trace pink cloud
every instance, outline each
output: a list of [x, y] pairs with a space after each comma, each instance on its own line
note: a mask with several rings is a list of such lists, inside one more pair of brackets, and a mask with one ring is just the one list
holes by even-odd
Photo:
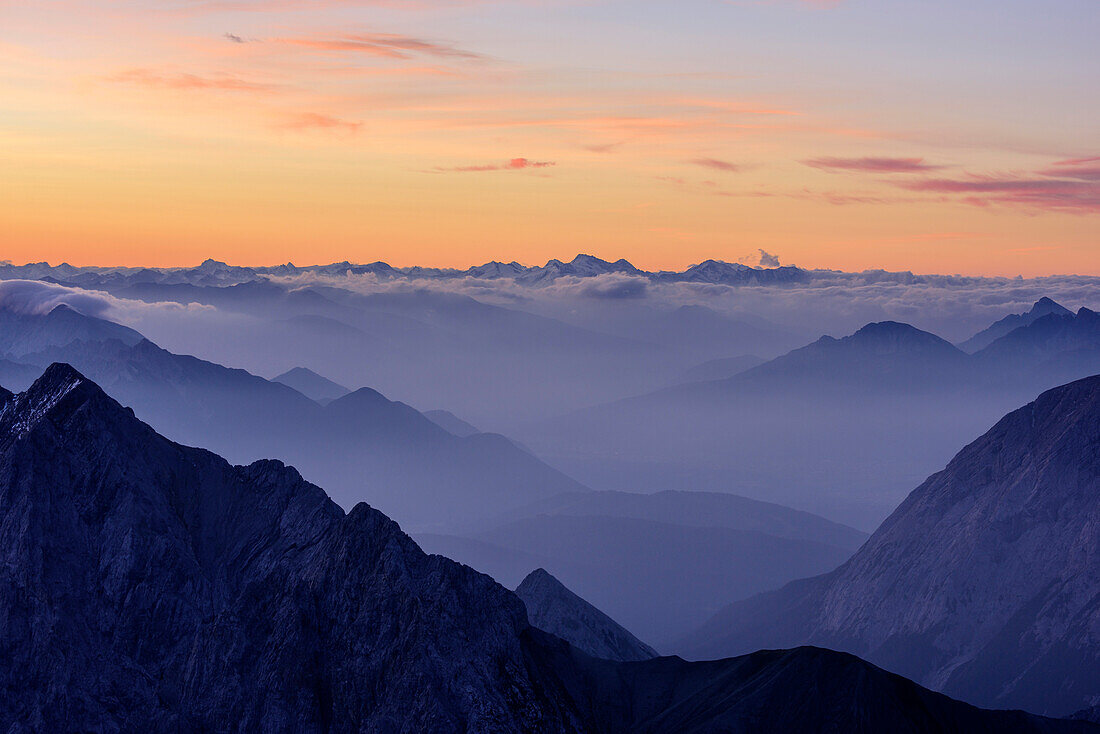
[[1086, 181], [1100, 182], [1100, 157], [1090, 157], [1058, 161], [1052, 164], [1050, 168], [1040, 171], [1044, 176], [1062, 177]]
[[928, 179], [900, 182], [895, 184], [910, 191], [949, 194], [962, 194], [961, 200], [971, 205], [983, 207], [999, 204], [1034, 210], [1091, 213], [1100, 213], [1100, 181], [1073, 177], [1063, 178], [1047, 178], [1041, 172], [1037, 175], [974, 175], [961, 179]]
[[108, 80], [115, 82], [133, 84], [142, 86], [184, 90], [211, 90], [249, 92], [272, 92], [276, 87], [272, 85], [248, 81], [228, 74], [201, 75], [190, 73], [160, 73], [145, 69], [131, 69], [109, 76]]
[[870, 157], [850, 158], [822, 157], [801, 161], [805, 165], [827, 171], [834, 171], [878, 173], [909, 173], [924, 172], [942, 169], [943, 166], [926, 164], [922, 158]]
[[290, 120], [280, 126], [286, 129], [297, 130], [325, 130], [350, 134], [354, 134], [360, 131], [363, 123], [358, 121], [349, 121], [326, 114], [308, 112], [296, 115]]
[[442, 58], [483, 59], [481, 55], [444, 44], [396, 34], [382, 33], [359, 33], [333, 38], [276, 38], [272, 42], [320, 51], [360, 53], [378, 57], [401, 59], [407, 59], [415, 55], [422, 55]]
[[714, 158], [699, 158], [689, 161], [695, 165], [725, 172], [736, 172], [743, 169], [742, 165]]
[[453, 167], [437, 167], [431, 170], [435, 172], [477, 172], [517, 170], [545, 168], [555, 166], [557, 162], [549, 161], [536, 161], [521, 157], [512, 159], [500, 164], [489, 164]]

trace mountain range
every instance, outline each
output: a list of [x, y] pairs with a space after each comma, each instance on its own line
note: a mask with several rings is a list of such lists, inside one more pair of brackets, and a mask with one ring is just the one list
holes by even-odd
[[482, 516], [487, 506], [493, 512], [564, 492], [582, 490], [583, 486], [550, 467], [502, 436], [482, 433], [459, 438], [406, 404], [389, 400], [371, 388], [363, 388], [321, 405], [285, 384], [268, 381], [247, 372], [164, 350], [134, 332], [137, 342], [119, 340], [111, 322], [84, 316], [60, 306], [64, 317], [63, 328], [54, 330], [54, 317], [35, 317], [19, 343], [49, 344], [35, 353], [19, 353], [19, 370], [8, 369], [6, 375], [24, 377], [55, 361], [70, 363], [94, 379], [156, 429], [175, 440], [210, 448], [242, 463], [274, 455], [293, 462], [312, 479], [325, 483], [338, 501], [349, 507], [366, 499], [413, 527]]
[[538, 421], [513, 429], [518, 439], [556, 466], [590, 486], [647, 493], [676, 486], [762, 497], [871, 530], [898, 504], [908, 490], [999, 417], [1047, 388], [1100, 371], [1100, 316], [1087, 308], [1072, 314], [1049, 313], [1004, 335], [971, 355], [935, 335], [899, 322], [874, 322], [841, 339], [826, 336], [786, 354], [723, 379], [690, 382]]
[[1046, 391], [1033, 402], [1009, 414], [913, 491], [852, 558], [828, 574], [791, 583], [781, 589], [732, 605], [680, 643], [678, 649], [698, 658], [737, 654], [760, 648], [812, 644], [848, 651], [943, 692], [977, 704], [1067, 715], [1100, 701], [1100, 561], [1096, 553], [1100, 539], [1100, 375]]
[[383, 514], [361, 503], [346, 513], [294, 470], [274, 460], [234, 467], [216, 455], [167, 441], [68, 365], [52, 365], [25, 393], [0, 393], [0, 617], [0, 686], [20, 694], [0, 697], [0, 724], [6, 730], [195, 730], [596, 732], [847, 731], [1090, 732], [1097, 726], [1083, 721], [1056, 721], [1018, 712], [987, 712], [934, 693], [847, 655], [813, 648], [763, 652], [729, 660], [690, 664], [674, 657], [627, 663], [592, 658], [559, 639], [530, 627], [521, 600], [491, 580], [444, 558], [426, 555]]

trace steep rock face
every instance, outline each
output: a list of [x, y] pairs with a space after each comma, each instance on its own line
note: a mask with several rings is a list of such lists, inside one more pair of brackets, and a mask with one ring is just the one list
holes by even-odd
[[530, 573], [516, 589], [515, 593], [525, 604], [529, 621], [535, 627], [563, 639], [581, 651], [598, 658], [619, 661], [634, 661], [650, 659], [658, 656], [657, 652], [637, 638], [601, 611], [572, 592], [541, 567]]
[[1100, 480], [1100, 375], [1045, 392], [1036, 401], [1008, 415], [913, 492], [852, 559], [830, 574], [802, 581], [732, 606], [683, 643], [682, 649], [701, 656], [738, 654], [756, 648], [813, 643], [847, 650], [932, 687], [980, 705], [1017, 707], [1044, 713], [1067, 714], [1100, 701]]
[[52, 366], [30, 390], [5, 402], [0, 420], [0, 681], [10, 695], [0, 697], [0, 729], [21, 721], [31, 730], [60, 730], [73, 725], [99, 730], [219, 729], [232, 721], [239, 730], [500, 731], [573, 729], [577, 725], [539, 697], [526, 672], [518, 635], [527, 625], [522, 603], [495, 583], [439, 557], [426, 556], [384, 515], [362, 504], [346, 515], [317, 488], [277, 461], [234, 467], [209, 452], [182, 447], [163, 439], [68, 366]]

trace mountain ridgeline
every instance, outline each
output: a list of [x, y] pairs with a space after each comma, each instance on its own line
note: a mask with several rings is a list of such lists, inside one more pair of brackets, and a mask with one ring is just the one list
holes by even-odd
[[638, 661], [658, 657], [657, 652], [634, 636], [605, 614], [569, 590], [559, 581], [543, 569], [539, 568], [529, 574], [514, 591], [524, 603], [530, 623], [537, 628], [561, 638], [583, 652], [598, 658], [619, 661]]
[[805, 647], [701, 664], [668, 657], [629, 664], [597, 659], [529, 626], [522, 601], [490, 579], [441, 557], [426, 555], [383, 514], [361, 503], [346, 513], [294, 470], [274, 460], [237, 467], [204, 450], [188, 448], [164, 439], [68, 365], [53, 365], [23, 394], [0, 393], [0, 628], [0, 685], [19, 694], [0, 697], [0, 727], [7, 731], [167, 731], [616, 732], [813, 731], [1094, 732], [1097, 726], [1083, 721], [1056, 721], [1018, 712], [986, 712], [929, 691], [845, 654]]
[[680, 643], [678, 649], [691, 656], [708, 657], [738, 654], [764, 647], [814, 644], [849, 651], [936, 689], [979, 705], [1020, 708], [1062, 716], [1093, 705], [1100, 699], [1100, 559], [1095, 550], [1100, 547], [1100, 375], [1046, 391], [1033, 402], [1009, 414], [914, 491], [853, 557], [833, 572], [734, 604]]

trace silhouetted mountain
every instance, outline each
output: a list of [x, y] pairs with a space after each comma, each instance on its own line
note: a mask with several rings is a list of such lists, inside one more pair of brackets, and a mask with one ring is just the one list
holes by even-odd
[[812, 643], [849, 651], [950, 694], [981, 705], [1013, 706], [1039, 712], [1066, 714], [1094, 703], [1100, 695], [1100, 649], [1095, 632], [1100, 622], [1100, 508], [1100, 381], [1098, 375], [1057, 388], [1004, 418], [915, 490], [847, 563], [825, 576], [794, 582], [779, 590], [731, 606], [682, 643], [679, 649], [701, 657], [736, 654], [752, 649]]
[[515, 590], [516, 595], [524, 602], [529, 622], [537, 628], [561, 638], [583, 652], [598, 658], [620, 661], [638, 661], [657, 657], [658, 653], [643, 643], [605, 614], [572, 592], [546, 571], [540, 568], [529, 574]]
[[45, 314], [19, 313], [0, 308], [0, 355], [15, 359], [52, 347], [64, 346], [74, 341], [104, 341], [114, 339], [130, 345], [135, 344], [143, 338], [139, 333], [127, 327], [102, 319], [87, 316], [65, 305], [58, 305]]
[[188, 356], [172, 354], [145, 339], [132, 347], [115, 340], [104, 342], [76, 342], [26, 357], [39, 365], [66, 360], [99, 382], [114, 397], [135, 410], [138, 416], [174, 440], [207, 447], [242, 463], [274, 455], [297, 465], [310, 479], [326, 484], [336, 500], [349, 507], [360, 501], [369, 501], [410, 526], [424, 529], [440, 522], [475, 518], [566, 491], [580, 491], [583, 487], [501, 436], [487, 433], [459, 439], [405, 404], [389, 400], [376, 391], [364, 387], [322, 407], [288, 386]]
[[863, 528], [875, 527], [897, 504], [911, 487], [1020, 399], [1018, 386], [1007, 392], [981, 377], [974, 359], [939, 337], [902, 323], [872, 323], [841, 339], [825, 336], [810, 344], [724, 380], [688, 383], [571, 413], [517, 429], [517, 437], [550, 462], [590, 486], [650, 493], [672, 487], [764, 497], [782, 504], [800, 507]]
[[1049, 314], [998, 339], [974, 355], [974, 359], [986, 373], [1006, 382], [1022, 383], [1040, 389], [1045, 389], [1069, 380], [1100, 371], [1100, 314], [1082, 307], [1076, 314]]
[[478, 428], [459, 418], [449, 411], [443, 410], [429, 410], [422, 412], [424, 416], [442, 428], [455, 436], [464, 437], [471, 436], [481, 432]]
[[0, 727], [7, 731], [537, 731], [541, 732], [849, 730], [1095, 732], [1092, 723], [1038, 719], [1018, 712], [984, 712], [950, 700], [847, 656], [815, 649], [762, 653], [733, 660], [693, 664], [671, 657], [631, 664], [599, 660], [529, 626], [518, 597], [486, 578], [441, 557], [425, 555], [390, 519], [362, 503], [346, 514], [294, 470], [274, 460], [234, 467], [210, 452], [180, 446], [161, 437], [69, 366], [53, 365], [23, 394], [0, 393], [0, 556], [6, 559], [0, 581], [0, 687], [19, 694], [0, 697]]
[[827, 384], [833, 388], [854, 387], [863, 392], [874, 389], [917, 390], [926, 387], [937, 389], [949, 387], [966, 375], [969, 362], [965, 354], [945, 340], [907, 324], [888, 321], [868, 324], [851, 335], [838, 339], [824, 335], [818, 341], [746, 371], [730, 379], [729, 386], [751, 384], [755, 386], [783, 381], [785, 388], [819, 390]]
[[348, 389], [304, 367], [296, 367], [273, 378], [273, 382], [284, 384], [294, 389], [318, 403], [323, 405], [350, 393]]
[[959, 348], [968, 353], [977, 352], [1003, 336], [1020, 327], [1026, 326], [1047, 315], [1072, 315], [1072, 312], [1047, 297], [1043, 297], [1033, 304], [1032, 308], [1025, 313], [1008, 315], [963, 342], [958, 344]]

